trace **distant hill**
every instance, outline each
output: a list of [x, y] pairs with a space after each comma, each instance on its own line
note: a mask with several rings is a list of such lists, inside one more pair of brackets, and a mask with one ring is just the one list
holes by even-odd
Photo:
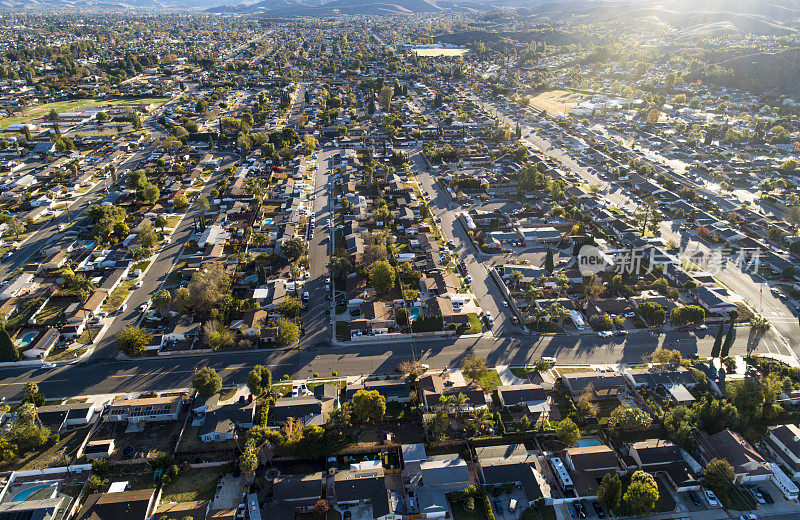
[[[254, 4], [246, 5], [222, 6], [210, 9], [209, 12], [218, 13], [262, 14], [274, 17], [323, 16], [329, 16], [337, 14], [364, 15], [402, 15], [444, 12], [446, 8], [438, 6], [435, 2], [428, 0], [335, 0], [323, 3], [311, 3], [306, 0], [264, 0]], [[451, 3], [447, 6], [454, 9], [463, 7]]]

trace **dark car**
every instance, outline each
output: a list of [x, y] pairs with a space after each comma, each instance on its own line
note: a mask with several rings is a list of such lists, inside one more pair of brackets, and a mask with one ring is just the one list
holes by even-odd
[[773, 504], [774, 500], [771, 496], [765, 489], [761, 487], [757, 487], [757, 489], [761, 494], [766, 502], [769, 504]]
[[702, 503], [699, 497], [695, 492], [689, 490], [688, 494], [693, 504], [697, 506], [701, 506], [703, 504]]
[[597, 502], [593, 502], [592, 506], [593, 506], [596, 516], [601, 519], [605, 518], [605, 513], [601, 504]]

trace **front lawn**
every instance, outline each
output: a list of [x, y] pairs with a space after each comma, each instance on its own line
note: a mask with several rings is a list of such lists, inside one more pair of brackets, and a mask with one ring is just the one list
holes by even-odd
[[128, 280], [117, 286], [106, 299], [103, 305], [103, 309], [107, 312], [113, 312], [117, 311], [125, 299], [127, 298], [136, 282], [135, 280]]
[[502, 385], [502, 382], [497, 371], [494, 369], [490, 369], [487, 374], [482, 377], [477, 381], [480, 386], [487, 391], [490, 392], [494, 391], [497, 387]]
[[468, 315], [470, 327], [464, 331], [464, 334], [477, 334], [482, 333], [483, 325], [477, 313], [469, 313]]
[[214, 496], [216, 486], [220, 476], [224, 471], [223, 467], [213, 467], [211, 468], [189, 469], [181, 472], [175, 480], [165, 485], [163, 491], [162, 502], [166, 503], [171, 502], [185, 502], [201, 500], [211, 500]]

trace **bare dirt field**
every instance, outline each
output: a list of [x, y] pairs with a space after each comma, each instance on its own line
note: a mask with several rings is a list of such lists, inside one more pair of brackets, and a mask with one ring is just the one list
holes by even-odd
[[581, 102], [590, 100], [592, 98], [587, 95], [564, 90], [553, 90], [530, 97], [532, 107], [543, 110], [552, 115], [568, 115], [576, 105]]

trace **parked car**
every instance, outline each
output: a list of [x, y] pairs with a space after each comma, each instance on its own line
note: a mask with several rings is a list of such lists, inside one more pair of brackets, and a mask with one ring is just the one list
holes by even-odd
[[612, 336], [613, 333], [610, 331], [601, 331], [597, 332], [597, 334], [598, 337], [608, 337]]
[[766, 504], [766, 501], [764, 497], [757, 488], [750, 488], [749, 490], [759, 504]]
[[768, 504], [773, 504], [774, 500], [771, 496], [765, 489], [761, 487], [757, 487], [757, 489], [762, 495]]
[[720, 504], [716, 496], [713, 491], [709, 490], [704, 490], [704, 494], [707, 501], [710, 507], [715, 508], [721, 507], [720, 506]]
[[56, 368], [57, 365], [53, 363], [43, 363], [41, 366], [42, 369], [51, 369]]
[[703, 504], [702, 503], [698, 495], [694, 491], [690, 491], [689, 490], [688, 495], [693, 504], [697, 506], [701, 506]]
[[758, 520], [758, 519], [755, 514], [750, 513], [748, 514], [740, 515], [739, 520]]

